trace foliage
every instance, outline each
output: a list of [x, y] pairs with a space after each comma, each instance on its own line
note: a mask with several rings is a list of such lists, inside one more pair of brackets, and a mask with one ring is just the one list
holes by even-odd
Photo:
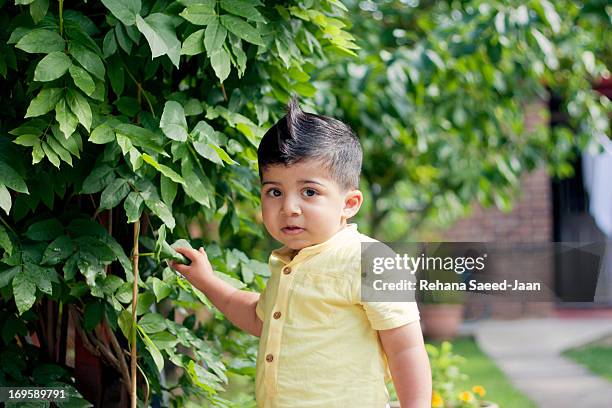
[[[0, 361], [7, 362], [19, 355], [20, 364], [3, 364], [0, 371], [1, 384], [44, 385], [56, 380], [72, 384], [71, 367], [66, 365], [67, 327], [74, 327], [87, 348], [121, 379], [124, 389], [130, 381], [125, 352], [132, 334], [138, 336], [139, 396], [143, 402], [149, 395], [177, 406], [196, 404], [231, 405], [217, 396], [229, 373], [254, 374], [255, 339], [235, 331], [218, 313], [204, 323], [188, 312], [207, 299], [189, 284], [153, 260], [159, 227], [167, 227], [169, 242], [190, 236], [195, 247], [204, 246], [218, 275], [238, 286], [261, 291], [268, 272], [265, 264], [256, 259], [264, 237], [256, 221], [258, 204], [256, 148], [264, 130], [282, 114], [281, 107], [294, 92], [319, 111], [347, 120], [359, 132], [365, 151], [364, 168], [367, 220], [373, 234], [389, 229], [388, 239], [410, 234], [419, 222], [449, 221], [475, 199], [507, 209], [515, 195], [519, 174], [545, 162], [555, 175], [566, 175], [576, 147], [582, 147], [592, 135], [608, 133], [609, 104], [592, 93], [590, 81], [603, 73], [610, 45], [603, 45], [611, 11], [600, 2], [498, 1], [347, 1], [348, 9], [337, 0], [266, 1], [252, 0], [110, 0], [51, 4], [46, 0], [0, 1], [0, 74], [3, 78], [0, 100], [4, 109], [0, 123], [0, 249], [0, 315], [3, 319]], [[568, 122], [551, 132], [543, 127], [527, 133], [523, 114], [548, 89], [563, 97]], [[136, 322], [131, 317], [133, 272], [138, 271]], [[48, 363], [63, 373], [49, 378], [36, 374]], [[135, 242], [144, 250], [134, 268]]]
[[461, 390], [458, 386], [458, 382], [466, 380], [466, 375], [461, 372], [460, 366], [465, 363], [465, 358], [453, 353], [452, 348], [452, 344], [448, 342], [443, 342], [437, 347], [431, 344], [426, 345], [432, 371], [432, 386], [433, 390], [432, 397], [432, 407], [467, 408], [472, 407], [476, 408], [481, 406], [483, 402], [483, 398], [486, 394], [486, 390], [480, 385], [475, 385], [469, 390]]
[[[474, 201], [508, 210], [517, 197], [521, 173], [546, 165], [553, 177], [566, 177], [573, 171], [571, 164], [579, 148], [610, 134], [609, 117], [612, 108], [609, 100], [592, 90], [592, 82], [609, 73], [610, 49], [609, 33], [612, 11], [606, 2], [597, 0], [567, 1], [532, 0], [520, 2], [500, 0], [429, 1], [391, 0], [377, 1], [348, 1], [354, 33], [360, 33], [358, 57], [345, 63], [323, 66], [317, 80], [317, 106], [350, 122], [359, 134], [365, 151], [364, 166], [365, 208], [361, 211], [372, 235], [388, 240], [415, 239], [417, 227], [446, 225], [464, 213]], [[560, 110], [564, 120], [551, 130], [545, 105], [551, 94], [562, 99]], [[526, 117], [536, 117], [540, 110], [544, 125], [532, 129], [526, 123]]]
[[[0, 360], [16, 362], [1, 365], [1, 384], [49, 384], [37, 371], [51, 363], [59, 373], [48, 381], [61, 379], [71, 384], [72, 368], [66, 364], [67, 328], [73, 326], [87, 349], [113, 371], [127, 392], [131, 378], [125, 351], [133, 335], [137, 335], [139, 398], [144, 402], [151, 397], [178, 406], [207, 403], [219, 406], [231, 405], [218, 396], [228, 372], [253, 375], [255, 355], [253, 338], [235, 331], [218, 313], [206, 323], [187, 313], [208, 300], [196, 288], [153, 260], [155, 252], [156, 230], [167, 228], [172, 238], [188, 237], [194, 219], [207, 229], [206, 236], [193, 242], [205, 246], [217, 274], [237, 286], [261, 291], [268, 273], [266, 265], [243, 253], [262, 234], [252, 215], [259, 203], [255, 151], [264, 128], [277, 119], [290, 93], [312, 98], [316, 91], [309, 78], [314, 68], [330, 59], [354, 54], [353, 38], [346, 30], [346, 8], [336, 0], [265, 2], [254, 0], [144, 0], [56, 3], [45, 0], [18, 0], [13, 4], [2, 1], [0, 73], [4, 79], [0, 97], [3, 107], [0, 146], [0, 246], [4, 254], [0, 262], [0, 313], [4, 321]], [[138, 270], [136, 322], [132, 321], [133, 283]], [[132, 254], [139, 254], [138, 269], [134, 268]], [[212, 242], [224, 237], [223, 248]]]

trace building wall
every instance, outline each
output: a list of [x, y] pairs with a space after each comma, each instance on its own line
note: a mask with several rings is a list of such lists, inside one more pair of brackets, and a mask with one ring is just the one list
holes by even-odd
[[[495, 243], [495, 248], [502, 244], [522, 244], [521, 248], [549, 248], [544, 244], [553, 241], [553, 216], [551, 182], [545, 168], [540, 168], [521, 177], [521, 186], [519, 195], [515, 200], [512, 211], [505, 213], [494, 207], [485, 209], [480, 204], [473, 204], [471, 216], [458, 221], [451, 227], [440, 234], [442, 240], [449, 242], [486, 242]], [[554, 261], [552, 252], [545, 249], [530, 253], [526, 251], [518, 256], [516, 252], [510, 254], [504, 259], [498, 259], [495, 273], [510, 279], [518, 279], [541, 282], [549, 294], [550, 302], [534, 302], [505, 297], [469, 293], [466, 302], [466, 319], [487, 317], [508, 318], [550, 315], [554, 308], [553, 293], [554, 289], [553, 272]], [[525, 109], [527, 129], [531, 129], [540, 124], [545, 124], [547, 119], [542, 110], [542, 103]]]

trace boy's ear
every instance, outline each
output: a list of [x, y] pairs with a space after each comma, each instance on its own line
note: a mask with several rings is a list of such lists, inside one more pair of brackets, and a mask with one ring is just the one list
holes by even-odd
[[356, 215], [360, 208], [363, 202], [363, 193], [359, 190], [351, 190], [346, 193], [344, 200], [343, 216], [346, 220]]

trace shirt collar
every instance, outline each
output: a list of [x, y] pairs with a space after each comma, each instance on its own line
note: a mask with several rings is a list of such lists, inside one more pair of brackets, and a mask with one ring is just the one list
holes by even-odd
[[[285, 264], [311, 256], [321, 252], [326, 249], [342, 241], [343, 237], [345, 237], [349, 234], [357, 231], [357, 224], [353, 223], [350, 223], [340, 230], [327, 240], [321, 243], [306, 247], [300, 250], [296, 253], [296, 251], [286, 246], [280, 248], [272, 251], [271, 256], [280, 260]], [[296, 255], [291, 259], [292, 254]]]

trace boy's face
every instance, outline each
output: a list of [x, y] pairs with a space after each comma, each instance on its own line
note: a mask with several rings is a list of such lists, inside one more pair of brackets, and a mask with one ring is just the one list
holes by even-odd
[[346, 220], [356, 214], [363, 200], [362, 193], [358, 190], [343, 191], [337, 183], [331, 178], [327, 169], [319, 160], [304, 160], [290, 166], [280, 165], [267, 166], [262, 172], [262, 181], [261, 196], [263, 221], [268, 232], [276, 239], [291, 249], [297, 250], [326, 241], [346, 225]]

